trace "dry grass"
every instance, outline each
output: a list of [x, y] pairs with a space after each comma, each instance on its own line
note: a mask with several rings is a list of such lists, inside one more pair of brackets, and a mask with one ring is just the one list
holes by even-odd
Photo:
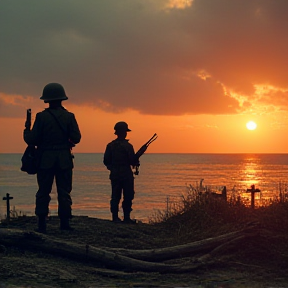
[[243, 200], [238, 195], [232, 194], [225, 200], [217, 195], [210, 193], [202, 193], [196, 190], [189, 190], [186, 196], [183, 195], [181, 201], [170, 206], [168, 211], [159, 211], [150, 218], [150, 224], [160, 223], [164, 223], [173, 227], [172, 231], [177, 231], [177, 235], [178, 239], [189, 239], [189, 235], [197, 233], [203, 237], [203, 234], [219, 234], [242, 228], [253, 224], [262, 229], [266, 229], [276, 234], [284, 234], [288, 236], [288, 199], [283, 195], [265, 202], [265, 205], [252, 209], [247, 203], [247, 201]]

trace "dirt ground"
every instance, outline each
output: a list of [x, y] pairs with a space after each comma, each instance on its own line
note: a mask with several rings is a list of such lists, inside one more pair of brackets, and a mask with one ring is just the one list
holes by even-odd
[[[76, 261], [62, 256], [45, 253], [32, 247], [22, 248], [2, 244], [0, 238], [0, 288], [25, 287], [45, 288], [52, 287], [86, 288], [103, 287], [126, 287], [130, 288], [153, 287], [207, 287], [211, 288], [246, 287], [254, 288], [258, 287], [281, 288], [288, 287], [288, 259], [287, 255], [288, 247], [287, 236], [279, 237], [268, 232], [258, 239], [256, 238], [237, 246], [235, 250], [231, 251], [217, 262], [188, 273], [177, 273], [173, 274], [154, 272], [128, 272], [108, 269], [101, 264], [88, 261]], [[77, 216], [71, 220], [71, 224], [76, 230], [72, 231], [60, 231], [59, 226], [59, 219], [55, 217], [49, 217], [47, 227], [47, 236], [58, 239], [91, 245], [100, 248], [148, 249], [168, 247], [195, 241], [219, 235], [223, 232], [228, 232], [231, 227], [224, 228], [220, 231], [216, 229], [208, 231], [191, 231], [188, 238], [179, 237], [179, 230], [164, 223], [158, 224], [147, 224], [143, 223], [133, 224], [113, 223], [108, 220]], [[37, 225], [36, 217], [23, 217], [11, 221], [8, 227], [5, 223], [0, 224], [0, 229], [21, 229], [25, 231], [34, 231]]]

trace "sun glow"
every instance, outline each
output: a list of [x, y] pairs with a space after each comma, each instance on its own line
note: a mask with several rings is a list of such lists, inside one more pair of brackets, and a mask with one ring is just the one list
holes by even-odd
[[246, 123], [246, 126], [248, 130], [255, 130], [257, 128], [257, 124], [253, 121], [250, 121]]
[[170, 9], [175, 8], [180, 9], [184, 9], [191, 6], [193, 1], [194, 0], [169, 0], [168, 4], [165, 6]]

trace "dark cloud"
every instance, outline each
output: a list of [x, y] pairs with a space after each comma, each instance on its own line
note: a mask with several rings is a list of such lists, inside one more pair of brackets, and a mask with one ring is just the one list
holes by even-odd
[[[85, 104], [94, 105], [109, 111], [122, 111], [127, 108], [135, 109], [144, 114], [166, 114], [170, 115], [191, 114], [218, 114], [235, 113], [241, 108], [235, 98], [230, 97], [230, 92], [236, 92], [254, 100], [255, 85], [267, 84], [283, 89], [288, 89], [287, 56], [288, 41], [286, 36], [288, 0], [194, 0], [191, 6], [184, 9], [163, 9], [168, 0], [124, 0], [120, 1], [110, 0], [101, 1], [89, 0], [50, 0], [40, 1], [0, 0], [0, 53], [1, 57], [0, 76], [0, 92], [7, 94], [18, 94], [39, 98], [45, 84], [52, 82], [59, 82], [63, 84], [71, 101], [80, 105]], [[206, 75], [205, 79], [201, 79], [198, 74], [204, 71]], [[246, 102], [242, 107], [250, 106]]]

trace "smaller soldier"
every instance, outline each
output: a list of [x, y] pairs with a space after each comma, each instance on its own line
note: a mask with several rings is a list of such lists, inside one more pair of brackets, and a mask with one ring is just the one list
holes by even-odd
[[132, 210], [132, 201], [134, 198], [134, 178], [133, 174], [132, 167], [139, 166], [139, 160], [135, 154], [133, 146], [127, 141], [130, 141], [126, 139], [127, 133], [131, 131], [128, 127], [128, 124], [125, 122], [119, 122], [114, 125], [115, 134], [117, 138], [108, 144], [105, 151], [103, 163], [107, 168], [110, 172], [110, 176], [112, 191], [110, 205], [110, 210], [112, 214], [112, 222], [121, 222], [121, 220], [118, 216], [119, 206], [123, 190], [123, 197], [122, 206], [124, 217], [124, 223], [137, 223], [130, 218], [130, 214]]

